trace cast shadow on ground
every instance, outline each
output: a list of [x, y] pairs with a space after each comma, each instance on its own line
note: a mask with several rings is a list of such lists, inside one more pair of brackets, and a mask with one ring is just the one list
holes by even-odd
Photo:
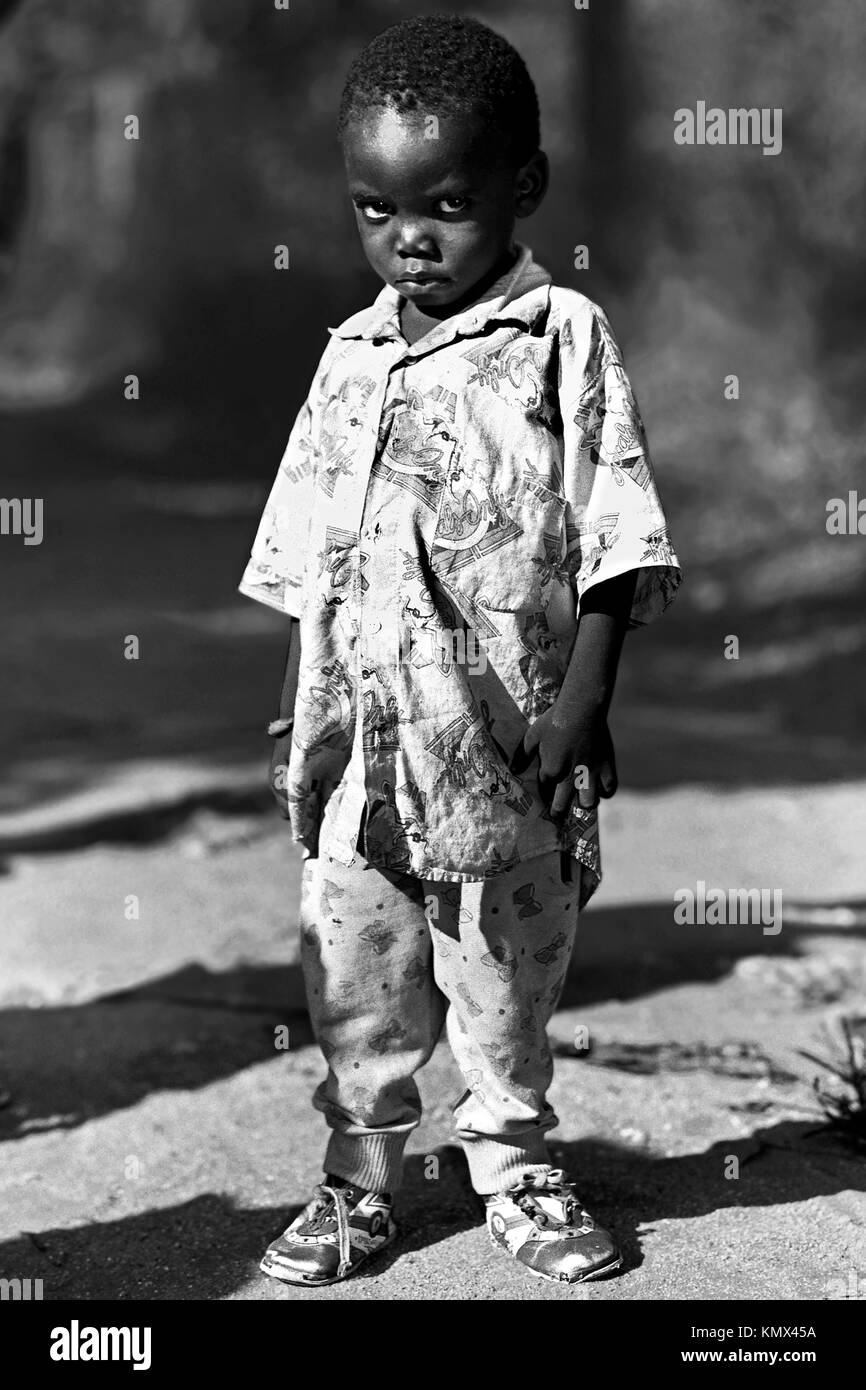
[[[153, 1092], [194, 1090], [277, 1057], [275, 1029], [288, 1027], [288, 1059], [315, 1044], [306, 1011], [302, 978], [298, 965], [242, 964], [220, 973], [195, 964], [141, 985], [79, 1005], [40, 1008], [10, 1007], [0, 1012], [0, 1028], [4, 1040], [1, 1082], [12, 1098], [0, 1112], [0, 1142], [39, 1132], [74, 1128], [94, 1118], [138, 1104]], [[764, 936], [759, 925], [683, 927], [673, 922], [669, 903], [593, 909], [583, 917], [560, 1008], [633, 1000], [674, 986], [722, 981], [745, 956], [796, 964], [814, 944], [814, 927], [784, 927], [777, 936]], [[857, 927], [840, 933], [820, 932], [830, 945], [843, 940], [866, 941], [866, 929]]]
[[[300, 1209], [301, 1192], [295, 1206], [239, 1208], [225, 1195], [206, 1193], [182, 1204], [78, 1227], [28, 1232], [0, 1245], [0, 1277], [42, 1280], [45, 1300], [209, 1300], [229, 1297], [256, 1278], [262, 1250]], [[782, 1123], [751, 1135], [722, 1140], [702, 1152], [665, 1158], [590, 1139], [551, 1144], [552, 1157], [578, 1179], [579, 1191], [598, 1221], [614, 1230], [625, 1254], [624, 1273], [643, 1263], [642, 1239], [655, 1222], [692, 1219], [726, 1208], [775, 1207], [863, 1187], [863, 1165], [825, 1134], [802, 1124]], [[429, 1180], [429, 1154], [407, 1156], [404, 1187], [396, 1211], [401, 1232], [396, 1243], [357, 1279], [372, 1279], [388, 1273], [391, 1297], [401, 1258], [477, 1227], [479, 1262], [504, 1258], [488, 1250], [481, 1203], [470, 1187], [464, 1158], [454, 1144], [433, 1151], [441, 1163], [436, 1181]], [[736, 1182], [724, 1177], [732, 1155], [740, 1159], [740, 1175]]]

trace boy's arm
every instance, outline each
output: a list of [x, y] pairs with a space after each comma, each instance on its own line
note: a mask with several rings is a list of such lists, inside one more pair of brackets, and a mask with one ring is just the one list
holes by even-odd
[[[578, 607], [579, 621], [569, 664], [558, 698], [530, 727], [511, 764], [517, 773], [525, 770], [537, 750], [540, 759], [540, 793], [555, 816], [566, 811], [577, 789], [579, 806], [587, 810], [616, 791], [617, 778], [607, 718], [624, 634], [629, 627], [645, 626], [665, 610], [674, 596], [681, 576], [659, 499], [640, 411], [605, 313], [573, 292], [552, 287], [559, 327], [557, 391], [562, 422], [562, 472], [565, 501], [566, 568]], [[587, 768], [583, 784], [575, 789], [572, 778], [576, 767]]]
[[297, 618], [291, 616], [286, 663], [279, 701], [279, 718], [284, 719], [293, 719], [297, 690], [300, 656], [300, 624]]
[[637, 575], [636, 569], [591, 586], [583, 596], [576, 637], [561, 690], [554, 704], [532, 724], [511, 764], [514, 771], [523, 772], [537, 751], [540, 763], [540, 790], [554, 816], [565, 812], [574, 794], [574, 768], [586, 767], [586, 785], [578, 789], [578, 804], [587, 809], [597, 804], [599, 796], [610, 797], [616, 792], [617, 780], [613, 748], [606, 720], [613, 693], [621, 650], [633, 601]]
[[[279, 718], [286, 720], [293, 720], [297, 692], [301, 645], [299, 620], [291, 617], [286, 662], [279, 700]], [[271, 762], [271, 788], [281, 814], [284, 818], [288, 819], [287, 783], [288, 767], [293, 731], [289, 729], [286, 733], [273, 739]]]

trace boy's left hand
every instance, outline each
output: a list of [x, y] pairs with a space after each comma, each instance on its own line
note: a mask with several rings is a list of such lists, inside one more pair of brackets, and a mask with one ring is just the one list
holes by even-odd
[[[590, 809], [598, 805], [599, 798], [610, 798], [615, 794], [618, 784], [612, 740], [605, 713], [584, 710], [565, 716], [555, 703], [532, 723], [511, 761], [510, 769], [519, 775], [526, 770], [537, 751], [539, 758], [539, 793], [552, 814], [557, 818], [566, 812], [576, 793], [581, 809]], [[585, 786], [576, 789], [574, 779], [576, 769], [586, 768]]]

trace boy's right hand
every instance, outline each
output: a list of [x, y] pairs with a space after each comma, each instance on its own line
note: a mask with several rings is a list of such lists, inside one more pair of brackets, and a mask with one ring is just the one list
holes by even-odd
[[292, 736], [290, 731], [284, 736], [274, 739], [270, 764], [269, 784], [281, 816], [285, 819], [289, 820], [288, 793], [288, 768], [291, 748]]

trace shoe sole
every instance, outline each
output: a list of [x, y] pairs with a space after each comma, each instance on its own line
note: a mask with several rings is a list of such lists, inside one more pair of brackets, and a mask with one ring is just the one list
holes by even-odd
[[260, 1263], [259, 1268], [265, 1274], [281, 1282], [298, 1286], [317, 1287], [330, 1285], [347, 1280], [356, 1274], [365, 1264], [374, 1259], [392, 1244], [399, 1234], [396, 1230], [388, 1236], [376, 1250], [363, 1255], [345, 1274], [332, 1276], [328, 1278], [310, 1278], [279, 1264], [270, 1264], [265, 1256]]
[[547, 1282], [576, 1284], [584, 1282], [590, 1282], [616, 1270], [622, 1266], [624, 1258], [620, 1257], [602, 1267], [579, 1274], [575, 1277], [569, 1278], [560, 1278], [554, 1275], [549, 1275], [525, 1265], [523, 1266], [530, 1274]]
[[490, 1243], [493, 1249], [520, 1264], [524, 1270], [533, 1276], [547, 1282], [576, 1284], [596, 1280], [620, 1268], [623, 1263], [623, 1256], [619, 1255], [613, 1260], [602, 1266], [576, 1275], [572, 1277], [564, 1278], [537, 1270], [525, 1264], [498, 1242], [491, 1238]]

